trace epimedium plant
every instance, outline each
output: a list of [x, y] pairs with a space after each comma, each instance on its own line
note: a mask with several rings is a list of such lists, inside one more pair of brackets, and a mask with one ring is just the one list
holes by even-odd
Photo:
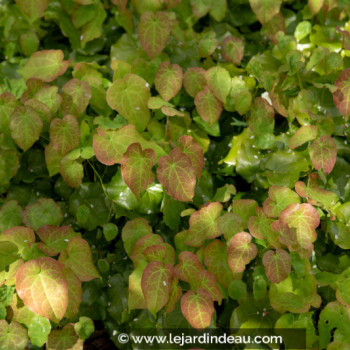
[[350, 7], [346, 0], [283, 1], [279, 0], [191, 0], [75, 1], [18, 0], [1, 5], [2, 54], [0, 97], [0, 281], [0, 349], [24, 349], [30, 341], [30, 347], [53, 349], [80, 349], [101, 321], [118, 347], [127, 347], [117, 341], [117, 334], [144, 328], [213, 328], [219, 325], [230, 328], [307, 328], [307, 349], [347, 349], [350, 339], [350, 260], [348, 255], [350, 210], [348, 127], [350, 91]]

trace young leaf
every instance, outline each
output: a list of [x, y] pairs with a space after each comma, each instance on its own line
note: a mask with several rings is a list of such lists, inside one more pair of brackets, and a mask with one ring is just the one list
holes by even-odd
[[29, 228], [21, 226], [17, 226], [6, 230], [1, 234], [0, 239], [1, 240], [3, 240], [11, 242], [17, 245], [18, 249], [28, 247], [33, 243], [35, 242], [35, 236], [33, 230]]
[[124, 243], [124, 248], [128, 255], [130, 256], [133, 249], [138, 240], [144, 236], [149, 235], [147, 234], [152, 234], [152, 228], [145, 219], [141, 218], [136, 218], [128, 222], [127, 220], [127, 222], [124, 227], [122, 231], [122, 239]]
[[203, 150], [201, 146], [197, 143], [195, 141], [192, 137], [187, 135], [184, 135], [180, 137], [179, 141], [181, 145], [181, 151], [189, 156], [190, 160], [191, 158], [192, 166], [194, 167], [197, 178], [199, 180], [205, 163], [204, 159]]
[[170, 27], [171, 29], [170, 21], [168, 15], [164, 12], [160, 11], [155, 14], [151, 12], [145, 12], [141, 17], [138, 28], [138, 33], [140, 42], [143, 48], [146, 52], [150, 58], [153, 58], [163, 51], [166, 45], [170, 34]]
[[232, 212], [236, 214], [241, 218], [243, 222], [244, 228], [248, 228], [248, 221], [251, 216], [255, 216], [256, 214], [256, 208], [258, 207], [258, 203], [254, 200], [250, 199], [236, 199], [238, 200], [233, 200], [232, 205]]
[[145, 299], [147, 309], [154, 315], [168, 302], [172, 286], [172, 280], [174, 272], [173, 267], [169, 264], [164, 264], [159, 261], [153, 261], [148, 264], [144, 271], [142, 275], [141, 286]]
[[91, 89], [89, 83], [85, 81], [80, 81], [77, 79], [72, 79], [63, 86], [61, 94], [62, 94], [62, 111], [63, 115], [70, 114], [78, 117], [84, 112], [88, 105], [92, 95]]
[[309, 141], [314, 140], [317, 136], [317, 127], [312, 125], [303, 125], [302, 127], [298, 129], [294, 135], [290, 138], [288, 142], [288, 146], [292, 149], [294, 149], [300, 146]]
[[32, 318], [32, 319], [28, 327], [28, 335], [30, 339], [30, 341], [33, 345], [41, 347], [44, 345], [48, 338], [48, 336], [51, 330], [51, 324], [50, 322], [47, 318], [37, 315]]
[[281, 212], [289, 205], [293, 203], [300, 203], [300, 198], [297, 193], [286, 187], [271, 186], [268, 191], [269, 197], [264, 202], [263, 207], [264, 213], [268, 216], [272, 218], [277, 218]]
[[337, 156], [337, 147], [335, 142], [333, 138], [327, 135], [322, 135], [313, 142], [309, 149], [309, 154], [313, 165], [315, 169], [320, 170], [318, 169], [323, 169], [323, 170], [327, 176], [332, 170], [335, 164]]
[[156, 153], [157, 157], [165, 154], [164, 150], [154, 142], [145, 140], [137, 130], [134, 125], [129, 124], [124, 126], [118, 130], [108, 130], [106, 131], [99, 127], [93, 138], [93, 146], [96, 157], [101, 163], [108, 165], [112, 165], [116, 163], [121, 163], [122, 157], [130, 145], [134, 143], [139, 143], [143, 149], [150, 148]]
[[319, 215], [317, 211], [312, 205], [305, 203], [300, 204], [296, 203], [291, 204], [285, 209], [280, 213], [279, 220], [287, 224], [291, 228], [295, 228], [297, 232], [297, 239], [300, 246], [306, 249], [310, 248], [310, 244], [316, 240], [317, 236], [315, 229], [317, 228], [320, 222]]
[[27, 206], [23, 212], [21, 216], [24, 224], [28, 227], [32, 228], [33, 230], [37, 230], [41, 227], [45, 225], [54, 225], [59, 226], [63, 220], [63, 216], [61, 208], [57, 203], [50, 198], [40, 198], [34, 203]]
[[191, 326], [198, 329], [204, 329], [210, 325], [212, 316], [214, 311], [213, 301], [209, 293], [205, 290], [199, 287], [196, 292], [192, 291], [188, 291], [185, 295], [182, 296], [181, 303], [181, 310], [184, 316]]
[[201, 91], [206, 86], [207, 82], [206, 78], [205, 71], [203, 68], [197, 67], [189, 67], [185, 72], [183, 78], [183, 84], [186, 91], [190, 96], [194, 98], [200, 90]]
[[182, 295], [182, 289], [180, 285], [179, 284], [178, 278], [174, 275], [173, 277], [172, 284], [172, 288], [170, 293], [168, 302], [167, 303], [164, 308], [166, 313], [168, 313], [174, 310], [175, 306], [175, 305]]
[[228, 257], [228, 263], [231, 270], [235, 273], [244, 272], [246, 265], [250, 262], [256, 257], [257, 253], [257, 248], [255, 244], [251, 243], [252, 237], [249, 233], [244, 232], [240, 232], [233, 236], [230, 242], [227, 253]]
[[16, 277], [16, 290], [19, 296], [30, 310], [57, 323], [62, 319], [66, 311], [68, 303], [68, 284], [64, 276], [62, 265], [54, 259], [47, 257], [41, 257], [31, 260], [22, 265], [18, 271]]
[[241, 232], [244, 230], [244, 226], [243, 221], [240, 216], [232, 212], [228, 212], [218, 218], [218, 227], [220, 231], [224, 236], [227, 241], [231, 241], [230, 240], [236, 233]]
[[243, 60], [244, 50], [244, 45], [243, 41], [239, 38], [229, 35], [223, 40], [222, 45], [222, 50], [223, 58], [224, 58], [226, 62], [233, 62], [236, 66], [240, 65], [242, 58]]
[[38, 248], [43, 251], [46, 255], [51, 256], [55, 256], [62, 252], [62, 251], [67, 249], [69, 240], [74, 237], [80, 237], [80, 233], [76, 233], [71, 226], [61, 226], [61, 227], [50, 225], [46, 225], [41, 227], [37, 230], [37, 234], [41, 240], [38, 244]]
[[176, 64], [172, 64], [168, 61], [160, 63], [154, 80], [155, 86], [157, 90], [165, 101], [171, 100], [180, 90], [182, 86], [183, 74], [182, 70], [180, 66]]
[[217, 220], [220, 215], [223, 208], [219, 202], [208, 203], [208, 204], [192, 214], [189, 222], [190, 226], [188, 232], [187, 238], [185, 243], [189, 245], [194, 247], [198, 247], [202, 246], [206, 239], [212, 239], [218, 237], [221, 233], [219, 229]]
[[107, 99], [108, 105], [119, 113], [131, 123], [136, 126], [136, 129], [140, 132], [142, 132], [148, 124], [150, 119], [150, 112], [148, 106], [147, 106], [149, 98], [151, 97], [149, 85], [144, 79], [137, 75], [132, 73], [125, 75], [123, 79], [118, 79], [107, 89]]
[[83, 345], [83, 340], [79, 338], [74, 329], [73, 324], [66, 324], [63, 329], [57, 330], [53, 330], [49, 335], [46, 346], [46, 350], [65, 349], [81, 349]]
[[212, 1], [210, 0], [190, 0], [191, 5], [194, 16], [198, 19], [203, 17], [208, 13], [211, 8], [212, 4]]
[[291, 262], [289, 254], [285, 250], [281, 249], [277, 249], [276, 252], [270, 250], [265, 253], [262, 261], [265, 268], [266, 274], [269, 280], [273, 283], [279, 283], [287, 278], [291, 270]]
[[165, 262], [168, 256], [168, 252], [165, 246], [158, 244], [157, 245], [153, 245], [149, 246], [144, 250], [142, 254], [144, 255], [149, 262], [156, 261]]
[[227, 247], [225, 243], [217, 239], [207, 245], [204, 250], [203, 255], [204, 262], [207, 267], [211, 273], [213, 273], [216, 278], [218, 282], [226, 288], [228, 287], [233, 278], [233, 274], [229, 267], [228, 263], [227, 252]]
[[217, 98], [224, 104], [226, 102], [226, 98], [230, 92], [232, 84], [230, 75], [228, 71], [220, 66], [215, 67], [211, 68], [206, 72], [206, 77], [208, 86], [215, 96]]
[[6, 320], [2, 319], [0, 322], [0, 349], [22, 350], [25, 348], [28, 342], [28, 336], [26, 328], [16, 321], [12, 321], [9, 325]]
[[193, 199], [196, 180], [196, 175], [190, 157], [183, 153], [178, 148], [174, 148], [169, 154], [169, 156], [164, 156], [159, 159], [158, 163], [157, 176], [159, 181], [165, 188], [168, 194], [178, 201], [189, 201]]
[[159, 245], [163, 246], [164, 241], [161, 237], [161, 236], [151, 233], [140, 238], [135, 245], [130, 256], [130, 257], [134, 264], [134, 266], [138, 266], [140, 263], [147, 262], [147, 260], [144, 254], [143, 254], [146, 249], [151, 246]]
[[79, 143], [80, 139], [80, 128], [77, 119], [71, 115], [67, 115], [62, 119], [57, 118], [52, 121], [50, 127], [50, 142], [53, 148], [60, 151], [64, 154], [66, 154], [77, 147]]
[[70, 186], [74, 188], [78, 188], [81, 184], [84, 176], [84, 170], [83, 165], [79, 162], [75, 160], [71, 160], [66, 157], [60, 161], [59, 168], [60, 173], [64, 181]]
[[208, 32], [204, 32], [200, 34], [200, 38], [198, 42], [198, 54], [203, 58], [205, 58], [211, 56], [214, 52], [216, 48], [218, 43], [216, 39], [216, 34], [213, 30]]
[[155, 176], [152, 169], [155, 163], [156, 156], [155, 152], [151, 149], [147, 149], [143, 150], [142, 149], [139, 143], [132, 143], [127, 149], [122, 158], [121, 163], [121, 171], [124, 181], [136, 196], [140, 197], [141, 192], [145, 190], [154, 180]]
[[36, 20], [43, 16], [44, 13], [46, 9], [49, 4], [49, 0], [42, 0], [38, 1], [32, 0], [15, 0], [16, 3], [20, 10], [24, 15], [28, 17], [29, 21], [32, 23]]
[[349, 84], [350, 76], [350, 68], [346, 68], [348, 69], [344, 69], [338, 78], [334, 85], [335, 85], [337, 89], [333, 94], [333, 99], [336, 106], [340, 113], [344, 116], [345, 120], [349, 120], [348, 119], [350, 115], [350, 106], [349, 102], [350, 98], [350, 88]]
[[183, 251], [178, 255], [179, 263], [175, 267], [175, 272], [178, 277], [182, 280], [189, 283], [195, 289], [198, 285], [198, 281], [197, 277], [200, 272], [204, 269], [199, 259], [196, 255], [192, 253], [187, 251]]
[[19, 69], [20, 73], [26, 80], [32, 78], [37, 78], [45, 82], [50, 82], [54, 80], [58, 77], [64, 74], [68, 67], [68, 61], [64, 61], [64, 53], [60, 50], [44, 50], [33, 53], [23, 68]]
[[249, 0], [250, 4], [251, 7], [256, 16], [261, 23], [264, 24], [271, 20], [275, 15], [279, 13], [281, 4], [281, 0]]
[[208, 86], [205, 86], [203, 90], [197, 93], [195, 97], [195, 105], [199, 115], [201, 116], [204, 121], [208, 122], [211, 127], [219, 118], [222, 112], [222, 102], [218, 99], [215, 96], [211, 91]]
[[39, 138], [43, 127], [43, 123], [41, 118], [39, 114], [30, 106], [19, 106], [21, 107], [16, 107], [10, 118], [10, 125], [11, 135], [14, 140], [19, 147], [24, 151], [28, 150]]
[[215, 277], [211, 272], [206, 270], [201, 270], [197, 276], [200, 282], [199, 283], [199, 287], [202, 288], [208, 292], [213, 300], [218, 302], [220, 306], [222, 300], [222, 295], [220, 290], [216, 282], [216, 278]]
[[95, 278], [101, 278], [94, 265], [92, 258], [92, 254], [88, 242], [83, 239], [79, 237], [74, 237], [69, 240], [66, 256], [62, 254], [59, 259], [64, 265], [68, 267], [73, 271], [80, 281], [89, 281]]
[[64, 276], [68, 284], [68, 304], [65, 316], [66, 317], [70, 319], [74, 319], [77, 314], [78, 314], [81, 301], [82, 301], [82, 287], [81, 282], [71, 269], [69, 268], [63, 267]]

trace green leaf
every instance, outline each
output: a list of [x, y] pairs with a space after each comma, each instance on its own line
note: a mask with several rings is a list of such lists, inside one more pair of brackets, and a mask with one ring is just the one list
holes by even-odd
[[196, 175], [190, 157], [183, 153], [178, 148], [174, 148], [170, 153], [169, 156], [164, 156], [159, 159], [158, 163], [157, 176], [159, 181], [165, 188], [168, 194], [176, 200], [181, 201], [189, 201], [193, 199], [196, 180]]
[[249, 0], [250, 5], [252, 9], [259, 21], [263, 24], [264, 24], [271, 20], [275, 15], [279, 13], [281, 4], [281, 0]]
[[122, 157], [130, 145], [134, 143], [139, 143], [143, 149], [149, 148], [156, 152], [157, 158], [165, 154], [164, 150], [154, 142], [145, 140], [137, 130], [134, 125], [124, 125], [120, 130], [108, 130], [106, 131], [100, 128], [97, 129], [97, 134], [94, 135], [93, 142], [93, 146], [96, 157], [101, 163], [108, 165], [112, 165], [116, 163], [121, 163]]
[[227, 241], [231, 241], [230, 240], [236, 233], [241, 232], [244, 230], [244, 226], [243, 221], [240, 216], [232, 212], [228, 212], [218, 218], [217, 223], [218, 223], [218, 227], [220, 231], [224, 236]]
[[186, 91], [191, 97], [195, 97], [199, 91], [203, 90], [207, 83], [205, 70], [203, 68], [197, 67], [189, 67], [185, 72], [183, 76], [183, 84]]
[[182, 70], [180, 66], [176, 64], [171, 65], [169, 61], [165, 61], [160, 64], [154, 79], [155, 86], [157, 90], [165, 101], [171, 100], [180, 90], [182, 86], [183, 75]]
[[237, 199], [232, 201], [232, 212], [236, 214], [242, 219], [244, 226], [244, 228], [248, 228], [248, 224], [249, 218], [256, 215], [256, 208], [258, 207], [258, 203], [255, 200], [251, 199]]
[[21, 226], [16, 226], [6, 230], [1, 234], [0, 239], [1, 240], [8, 241], [13, 243], [17, 246], [19, 250], [22, 250], [31, 246], [35, 241], [35, 236], [33, 230], [29, 228]]
[[93, 321], [88, 317], [84, 316], [83, 316], [79, 318], [79, 322], [78, 322], [74, 325], [74, 329], [79, 338], [85, 341], [87, 339], [91, 336], [95, 329]]
[[19, 259], [18, 250], [17, 246], [14, 243], [6, 241], [0, 241], [0, 270], [3, 271], [7, 265], [11, 264], [17, 260]]
[[242, 40], [240, 38], [230, 35], [226, 37], [225, 38], [222, 43], [222, 55], [226, 62], [232, 62], [236, 65], [239, 66], [243, 58], [244, 52], [244, 44]]
[[304, 125], [296, 131], [294, 135], [288, 140], [288, 146], [292, 149], [294, 149], [300, 146], [309, 141], [314, 140], [317, 136], [317, 127], [312, 125]]
[[64, 277], [62, 265], [54, 259], [46, 257], [40, 257], [29, 261], [22, 265], [18, 271], [16, 277], [16, 290], [19, 296], [27, 307], [38, 315], [45, 317], [56, 323], [58, 323], [63, 317], [66, 311], [68, 303], [68, 284]]
[[69, 240], [66, 254], [62, 253], [59, 259], [63, 264], [71, 269], [79, 279], [81, 281], [89, 281], [95, 278], [101, 278], [94, 265], [92, 258], [92, 254], [88, 242], [83, 239], [79, 237], [74, 237]]
[[255, 258], [257, 254], [257, 248], [255, 244], [251, 243], [252, 237], [249, 233], [244, 232], [240, 232], [233, 236], [230, 241], [227, 253], [228, 257], [228, 263], [230, 268], [234, 273], [238, 273], [244, 271], [247, 264]]
[[166, 45], [170, 34], [169, 18], [167, 13], [160, 11], [155, 14], [151, 12], [145, 12], [141, 17], [138, 28], [138, 33], [140, 42], [143, 48], [151, 59], [156, 56], [162, 52]]
[[136, 126], [136, 129], [140, 132], [142, 132], [148, 124], [150, 119], [150, 112], [147, 105], [149, 98], [151, 97], [149, 85], [145, 80], [137, 75], [131, 73], [126, 75], [125, 75], [123, 79], [118, 79], [107, 89], [107, 99], [108, 105], [119, 113], [131, 123]]
[[107, 241], [111, 241], [117, 236], [118, 232], [118, 226], [112, 223], [108, 223], [104, 225], [103, 226], [103, 233]]
[[31, 23], [43, 16], [44, 13], [49, 4], [49, 0], [42, 0], [38, 1], [32, 0], [17, 0], [15, 1], [21, 12], [28, 18]]
[[64, 61], [64, 56], [62, 50], [44, 50], [33, 53], [29, 59], [24, 67], [19, 70], [20, 73], [26, 80], [32, 78], [36, 78], [40, 79], [45, 82], [52, 82], [58, 77], [64, 74], [68, 67], [68, 61]]
[[53, 330], [50, 334], [48, 338], [47, 345], [47, 350], [63, 349], [67, 350], [76, 348], [78, 349], [83, 346], [83, 340], [79, 339], [79, 338], [75, 332], [73, 324], [67, 324], [60, 330]]
[[205, 270], [201, 270], [203, 271], [200, 271], [197, 277], [199, 280], [199, 288], [201, 288], [207, 291], [210, 295], [213, 300], [213, 301], [217, 301], [220, 305], [222, 301], [222, 295], [216, 281], [216, 277], [209, 271]]
[[71, 160], [66, 157], [60, 161], [59, 168], [60, 173], [64, 181], [70, 186], [74, 188], [78, 188], [81, 184], [84, 176], [84, 170], [83, 166], [80, 162], [73, 160]]
[[311, 22], [307, 21], [301, 21], [303, 22], [299, 22], [295, 30], [294, 34], [295, 38], [299, 41], [303, 39], [308, 36], [311, 32], [312, 28]]
[[291, 204], [285, 209], [280, 213], [279, 220], [287, 224], [291, 228], [295, 228], [297, 233], [297, 240], [301, 247], [308, 249], [312, 243], [316, 240], [317, 236], [315, 229], [319, 226], [320, 220], [319, 215], [316, 209], [311, 205], [307, 203], [298, 204], [298, 203]]
[[127, 222], [124, 227], [122, 231], [122, 239], [124, 243], [124, 248], [128, 255], [130, 256], [135, 245], [139, 239], [149, 234], [152, 234], [152, 228], [145, 219], [141, 218], [137, 218]]
[[155, 176], [152, 169], [155, 163], [156, 156], [155, 152], [151, 149], [142, 149], [139, 143], [133, 143], [128, 147], [121, 160], [121, 171], [123, 178], [125, 182], [135, 195], [139, 198], [142, 191], [144, 191], [154, 180]]
[[312, 14], [314, 15], [318, 13], [322, 7], [324, 3], [324, 0], [308, 0], [308, 5]]
[[80, 237], [80, 233], [76, 233], [71, 226], [63, 226], [59, 227], [51, 225], [46, 225], [41, 227], [37, 230], [37, 234], [41, 240], [38, 244], [38, 248], [43, 251], [46, 255], [51, 256], [55, 256], [62, 252], [62, 251], [67, 249], [69, 240], [74, 237]]
[[33, 229], [33, 230], [37, 230], [41, 227], [45, 225], [54, 225], [59, 226], [63, 220], [63, 216], [62, 211], [59, 205], [51, 199], [45, 198], [40, 198], [33, 204], [28, 205], [25, 210], [22, 214], [22, 219], [25, 225]]
[[208, 122], [211, 127], [219, 118], [222, 112], [222, 102], [218, 99], [215, 96], [211, 91], [208, 86], [205, 86], [203, 90], [197, 93], [195, 97], [195, 105], [198, 113], [204, 121]]
[[179, 263], [175, 267], [175, 272], [178, 277], [182, 280], [186, 282], [190, 283], [192, 288], [196, 289], [198, 285], [198, 281], [197, 277], [200, 272], [204, 269], [198, 257], [194, 253], [187, 251], [183, 251], [178, 255]]
[[30, 340], [33, 345], [38, 346], [40, 347], [44, 345], [48, 338], [48, 336], [51, 330], [51, 325], [50, 321], [46, 318], [41, 316], [35, 315], [37, 316], [33, 317], [29, 325], [28, 330], [28, 335]]
[[206, 77], [208, 86], [215, 96], [217, 98], [223, 103], [225, 103], [227, 97], [231, 89], [231, 78], [229, 72], [225, 69], [218, 66], [210, 69], [206, 72]]
[[198, 54], [202, 57], [204, 58], [209, 56], [213, 54], [217, 46], [216, 33], [213, 31], [209, 31], [200, 34], [200, 38], [198, 42]]
[[0, 349], [4, 349], [22, 350], [26, 347], [28, 340], [27, 330], [18, 322], [14, 321], [8, 324], [6, 320], [0, 320]]
[[196, 292], [192, 291], [188, 291], [185, 295], [182, 296], [181, 303], [181, 310], [184, 316], [191, 326], [198, 329], [203, 329], [209, 326], [211, 322], [212, 316], [214, 312], [214, 308], [213, 301], [209, 293], [205, 290], [199, 287]]
[[332, 170], [335, 164], [337, 155], [337, 147], [335, 142], [332, 137], [326, 135], [322, 135], [313, 142], [309, 149], [309, 154], [313, 165], [315, 169], [320, 170], [318, 169], [323, 169], [323, 170], [327, 176]]
[[291, 262], [289, 254], [285, 250], [281, 249], [277, 249], [275, 252], [271, 250], [267, 251], [264, 255], [262, 261], [266, 271], [266, 275], [271, 282], [275, 283], [279, 283], [287, 278], [291, 270]]
[[74, 273], [70, 268], [63, 267], [63, 270], [65, 278], [68, 284], [68, 305], [64, 317], [72, 320], [75, 319], [79, 311], [80, 303], [81, 305], [83, 291], [82, 290], [82, 284], [78, 277]]
[[92, 96], [92, 92], [89, 83], [85, 81], [80, 81], [77, 79], [71, 79], [63, 86], [61, 94], [62, 96], [62, 111], [63, 115], [70, 114], [78, 118], [86, 109]]
[[24, 106], [22, 107], [16, 107], [10, 118], [10, 123], [11, 135], [14, 140], [19, 147], [24, 151], [28, 150], [39, 138], [43, 127], [43, 123], [38, 113], [34, 109], [29, 106]]
[[208, 203], [208, 204], [192, 214], [189, 222], [190, 226], [188, 232], [187, 238], [185, 242], [187, 244], [194, 247], [198, 247], [202, 246], [206, 239], [212, 239], [218, 237], [221, 233], [218, 227], [218, 218], [220, 215], [223, 208], [219, 202]]
[[19, 203], [15, 200], [11, 200], [2, 205], [2, 206], [0, 210], [0, 232], [4, 231], [9, 228], [20, 225], [22, 221], [21, 217], [22, 209], [18, 204]]
[[164, 264], [159, 261], [150, 262], [144, 270], [142, 275], [141, 284], [142, 291], [144, 295], [147, 309], [154, 315], [168, 302], [171, 290], [174, 271], [173, 267], [169, 264]]
[[228, 289], [229, 297], [235, 300], [239, 300], [246, 296], [247, 292], [247, 287], [245, 283], [243, 281], [239, 280], [233, 280], [230, 284]]

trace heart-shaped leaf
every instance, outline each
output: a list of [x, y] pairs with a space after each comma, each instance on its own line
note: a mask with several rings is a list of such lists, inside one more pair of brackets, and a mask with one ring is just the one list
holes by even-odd
[[249, 0], [250, 4], [251, 7], [256, 16], [261, 23], [264, 24], [271, 20], [275, 15], [279, 13], [281, 4], [281, 0]]
[[46, 347], [47, 350], [65, 349], [70, 350], [81, 349], [83, 345], [83, 340], [79, 338], [74, 329], [73, 324], [66, 324], [63, 329], [57, 330], [53, 330], [49, 335]]
[[57, 323], [62, 319], [66, 311], [68, 303], [68, 284], [64, 276], [62, 264], [51, 258], [47, 257], [41, 257], [31, 260], [22, 265], [18, 271], [16, 277], [16, 290], [19, 296], [30, 310]]
[[291, 270], [291, 260], [289, 254], [285, 250], [281, 249], [277, 249], [276, 252], [270, 250], [265, 253], [262, 261], [265, 268], [266, 274], [269, 280], [273, 283], [279, 283], [287, 278]]
[[350, 115], [350, 83], [349, 85], [350, 79], [350, 68], [346, 68], [348, 69], [344, 69], [338, 78], [334, 85], [338, 88], [337, 89], [333, 94], [333, 99], [336, 106], [339, 111], [344, 117], [347, 121]]
[[142, 132], [150, 121], [150, 112], [147, 104], [150, 97], [151, 97], [149, 85], [143, 78], [135, 74], [126, 74], [123, 79], [118, 79], [107, 89], [107, 99], [108, 105], [119, 113], [132, 124], [135, 125], [138, 131]]
[[12, 137], [16, 143], [21, 149], [25, 151], [29, 149], [39, 138], [43, 127], [43, 122], [39, 115], [32, 107], [28, 106], [19, 106], [21, 107], [16, 107], [10, 118], [10, 128]]
[[170, 196], [179, 201], [189, 201], [193, 199], [196, 180], [195, 170], [192, 165], [191, 159], [177, 147], [170, 152], [169, 156], [164, 156], [159, 159], [158, 163], [157, 176], [159, 181], [165, 188], [165, 189]]
[[207, 82], [206, 78], [205, 71], [203, 68], [197, 67], [189, 67], [185, 72], [183, 78], [183, 84], [186, 91], [190, 96], [194, 98], [200, 90], [201, 91], [206, 86]]
[[224, 104], [228, 95], [231, 89], [232, 84], [231, 83], [231, 77], [228, 71], [220, 66], [216, 66], [209, 69], [206, 73], [206, 77], [208, 86], [215, 96], [217, 98]]
[[208, 122], [211, 127], [219, 118], [222, 112], [222, 102], [217, 98], [215, 96], [209, 88], [208, 86], [205, 86], [203, 90], [197, 93], [195, 97], [195, 105], [198, 113], [204, 121]]
[[204, 269], [198, 257], [193, 253], [187, 251], [183, 251], [178, 255], [179, 263], [175, 267], [175, 271], [177, 276], [182, 280], [189, 283], [193, 289], [197, 288], [198, 284], [197, 277], [200, 271], [204, 270]]
[[212, 239], [218, 237], [221, 233], [218, 227], [218, 218], [220, 215], [223, 208], [219, 202], [213, 202], [203, 207], [199, 210], [195, 212], [191, 215], [189, 224], [190, 224], [186, 241], [185, 243], [189, 245], [194, 247], [198, 247], [202, 246], [206, 239]]
[[124, 181], [136, 196], [139, 197], [141, 192], [145, 190], [154, 180], [155, 176], [152, 170], [155, 163], [156, 156], [155, 152], [151, 149], [147, 149], [143, 150], [142, 149], [139, 143], [132, 143], [127, 149], [122, 158], [121, 163], [121, 171]]
[[172, 64], [168, 61], [160, 63], [154, 80], [155, 86], [157, 90], [165, 101], [171, 100], [180, 90], [182, 86], [183, 74], [182, 70], [180, 66], [176, 64]]
[[252, 237], [249, 233], [244, 232], [240, 232], [233, 236], [230, 241], [227, 253], [228, 257], [228, 263], [231, 270], [235, 273], [244, 272], [246, 265], [250, 262], [256, 257], [257, 253], [257, 248], [255, 244], [251, 243]]
[[1, 234], [0, 239], [1, 240], [8, 241], [13, 243], [16, 244], [19, 249], [24, 249], [22, 248], [28, 247], [33, 243], [35, 242], [35, 236], [33, 230], [29, 228], [21, 226], [16, 226], [6, 230]]
[[49, 4], [49, 0], [41, 0], [39, 1], [35, 0], [15, 0], [15, 1], [21, 12], [26, 15], [31, 23], [43, 16], [43, 14]]
[[33, 53], [27, 62], [24, 67], [19, 70], [20, 73], [26, 80], [32, 78], [37, 78], [45, 82], [50, 82], [54, 80], [58, 77], [64, 74], [68, 67], [68, 61], [64, 61], [64, 53], [60, 50], [44, 50]]
[[294, 135], [290, 138], [288, 142], [288, 146], [292, 149], [294, 149], [304, 144], [305, 143], [314, 139], [317, 137], [317, 127], [312, 125], [304, 125], [298, 129]]
[[59, 170], [62, 177], [65, 182], [70, 186], [74, 188], [78, 188], [81, 184], [84, 176], [84, 170], [83, 166], [80, 162], [75, 160], [71, 160], [66, 157], [60, 161], [59, 166]]
[[63, 264], [71, 269], [79, 279], [81, 281], [89, 281], [95, 278], [101, 278], [94, 265], [92, 258], [92, 254], [88, 242], [83, 239], [79, 237], [74, 237], [69, 240], [66, 255], [65, 251], [61, 254], [59, 259]]
[[332, 170], [335, 164], [337, 156], [337, 147], [335, 142], [332, 137], [326, 135], [322, 135], [313, 142], [309, 149], [309, 154], [314, 168], [318, 170], [321, 169], [328, 175]]
[[173, 267], [169, 264], [164, 264], [159, 261], [154, 261], [149, 263], [143, 272], [142, 277], [141, 283], [142, 291], [144, 295], [147, 309], [154, 315], [168, 302], [171, 290], [174, 271]]
[[22, 350], [25, 348], [28, 342], [28, 336], [26, 328], [16, 321], [12, 321], [9, 325], [7, 321], [2, 319], [0, 322], [0, 349]]
[[198, 329], [204, 329], [210, 325], [212, 316], [214, 311], [214, 306], [213, 301], [209, 293], [205, 290], [199, 287], [196, 292], [192, 291], [188, 291], [181, 299], [181, 310], [184, 316], [191, 326]]
[[151, 12], [145, 12], [141, 17], [138, 28], [139, 39], [143, 48], [147, 52], [148, 56], [152, 58], [158, 55], [165, 47], [169, 38], [171, 25], [169, 25], [169, 18], [166, 12], [159, 11], [155, 14]]
[[200, 288], [201, 288], [207, 291], [210, 295], [213, 300], [218, 302], [220, 306], [222, 299], [222, 295], [220, 290], [216, 282], [216, 278], [211, 272], [206, 270], [201, 270], [197, 276], [200, 282], [199, 283]]
[[240, 65], [244, 52], [244, 44], [242, 40], [240, 38], [229, 35], [223, 40], [222, 45], [222, 50], [223, 58], [228, 62], [232, 62], [236, 65]]

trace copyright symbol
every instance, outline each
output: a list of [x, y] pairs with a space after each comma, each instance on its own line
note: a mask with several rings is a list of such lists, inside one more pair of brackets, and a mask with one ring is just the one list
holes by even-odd
[[118, 339], [119, 343], [124, 344], [128, 343], [129, 341], [129, 335], [125, 333], [122, 333], [118, 335]]

